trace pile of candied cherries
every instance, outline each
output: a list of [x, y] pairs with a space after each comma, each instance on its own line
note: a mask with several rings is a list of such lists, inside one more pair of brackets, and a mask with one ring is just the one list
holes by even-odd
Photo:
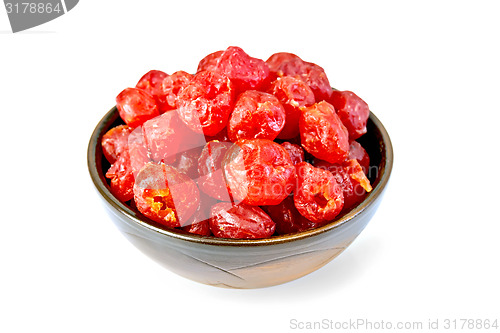
[[365, 133], [369, 110], [368, 105], [353, 92], [333, 90], [323, 69], [290, 53], [275, 53], [266, 61], [251, 57], [238, 47], [230, 47], [225, 50], [212, 53], [201, 60], [195, 75], [180, 70], [170, 75], [155, 69], [145, 74], [134, 88], [126, 88], [116, 98], [117, 108], [124, 123], [109, 130], [102, 138], [102, 152], [111, 165], [105, 176], [114, 196], [159, 225], [205, 236], [251, 239], [298, 232], [322, 226], [334, 220], [338, 214], [357, 205], [372, 188], [366, 174], [369, 167], [369, 155], [356, 140]]

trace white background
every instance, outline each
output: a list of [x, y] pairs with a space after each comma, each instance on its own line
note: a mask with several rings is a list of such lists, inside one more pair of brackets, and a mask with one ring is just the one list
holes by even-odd
[[[72, 11], [58, 19], [22, 33], [12, 34], [5, 11], [0, 6], [0, 101], [1, 137], [0, 332], [282, 332], [293, 331], [289, 321], [347, 320], [361, 318], [373, 321], [420, 321], [454, 319], [500, 319], [499, 227], [498, 207], [500, 198], [498, 133], [500, 108], [500, 7], [497, 1], [414, 1], [279, 1], [227, 2], [82, 0]], [[238, 45], [251, 55], [265, 59], [276, 51], [289, 51], [324, 67], [334, 87], [353, 91], [364, 99], [390, 132], [395, 152], [394, 171], [381, 207], [362, 234], [342, 255], [320, 270], [289, 284], [257, 290], [228, 290], [202, 285], [174, 275], [139, 252], [119, 233], [105, 213], [86, 169], [87, 143], [96, 123], [114, 104], [114, 97], [125, 87], [132, 86], [149, 69], [195, 71], [198, 62], [204, 55], [231, 45]]]

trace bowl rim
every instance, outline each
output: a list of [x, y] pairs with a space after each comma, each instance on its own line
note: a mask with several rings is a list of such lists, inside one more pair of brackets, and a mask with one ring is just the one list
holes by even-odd
[[90, 176], [99, 194], [115, 209], [127, 217], [129, 221], [132, 221], [139, 227], [145, 228], [159, 235], [190, 242], [201, 244], [219, 246], [235, 246], [240, 247], [273, 245], [295, 241], [319, 235], [348, 224], [364, 211], [368, 207], [374, 203], [384, 190], [389, 180], [393, 164], [393, 150], [390, 138], [385, 128], [379, 119], [371, 111], [369, 117], [380, 133], [382, 146], [380, 148], [382, 158], [385, 162], [380, 169], [381, 175], [378, 183], [362, 202], [358, 204], [355, 208], [338, 219], [320, 227], [296, 233], [274, 236], [270, 238], [258, 239], [238, 239], [218, 238], [211, 236], [204, 236], [178, 231], [174, 229], [166, 229], [160, 228], [138, 218], [135, 214], [133, 210], [114, 197], [103, 181], [103, 177], [99, 173], [96, 163], [97, 146], [101, 141], [103, 130], [109, 127], [112, 123], [118, 119], [118, 112], [116, 106], [109, 110], [96, 126], [90, 138], [87, 153], [87, 163]]

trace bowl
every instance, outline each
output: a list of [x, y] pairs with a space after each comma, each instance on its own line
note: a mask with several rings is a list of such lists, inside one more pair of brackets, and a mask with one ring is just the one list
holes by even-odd
[[115, 106], [98, 123], [90, 139], [88, 150], [88, 166], [91, 178], [109, 216], [121, 233], [137, 248], [157, 262], [172, 271], [186, 278], [208, 285], [230, 288], [256, 288], [267, 287], [284, 283], [297, 279], [318, 269], [332, 260], [345, 250], [363, 230], [378, 208], [390, 177], [393, 161], [393, 152], [389, 136], [381, 122], [371, 112], [367, 126], [367, 133], [359, 140], [370, 156], [371, 162], [369, 176], [373, 189], [364, 200], [350, 211], [341, 215], [334, 221], [320, 228], [297, 233], [256, 240], [228, 239], [201, 236], [159, 226], [138, 213], [131, 207], [121, 202], [112, 195], [104, 175], [109, 165], [103, 155], [100, 143], [103, 135], [112, 127], [122, 123]]

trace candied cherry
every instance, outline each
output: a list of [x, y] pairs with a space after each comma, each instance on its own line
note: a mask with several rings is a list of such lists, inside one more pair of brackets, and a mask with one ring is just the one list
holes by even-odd
[[271, 206], [263, 206], [264, 211], [267, 212], [276, 225], [276, 233], [280, 235], [304, 231], [318, 227], [322, 225], [321, 223], [312, 222], [300, 214], [295, 206], [293, 197], [288, 195], [280, 204]]
[[137, 88], [126, 88], [116, 97], [116, 101], [119, 114], [126, 124], [134, 128], [141, 125], [146, 121], [159, 115], [158, 107], [153, 97], [147, 92]]
[[230, 140], [234, 142], [240, 139], [250, 139], [257, 138], [274, 140], [283, 128], [285, 121], [285, 110], [277, 98], [270, 94], [253, 90], [248, 90], [239, 95], [228, 122], [227, 131]]
[[199, 63], [197, 68], [197, 72], [208, 70], [212, 71], [216, 70], [217, 65], [219, 57], [225, 52], [221, 50], [222, 51], [217, 51], [210, 54], [203, 58]]
[[301, 143], [305, 150], [317, 158], [333, 163], [341, 162], [348, 157], [349, 149], [348, 132], [335, 111], [332, 105], [326, 102], [322, 101], [311, 106], [303, 108], [299, 122], [299, 126], [301, 138]]
[[289, 154], [282, 146], [268, 139], [240, 139], [226, 153], [223, 163], [224, 174], [227, 183], [235, 200], [250, 205], [274, 205], [279, 203], [294, 190], [296, 176], [295, 170]]
[[[149, 161], [147, 150], [143, 142], [141, 128], [139, 127], [128, 133], [127, 137], [120, 137], [120, 140], [126, 139], [126, 141], [114, 146], [115, 148], [119, 146], [119, 149], [115, 149], [115, 153], [117, 153], [117, 158], [113, 163], [106, 173], [106, 178], [110, 179], [110, 188], [112, 193], [120, 200], [124, 202], [133, 199], [133, 187], [136, 173]], [[109, 140], [105, 142], [109, 144]]]
[[186, 151], [204, 146], [205, 142], [204, 136], [189, 129], [179, 118], [177, 112], [172, 110], [165, 113], [160, 116], [145, 122], [142, 127], [145, 142], [148, 149], [150, 158], [156, 162], [163, 162], [166, 164], [172, 164], [181, 153]]
[[105, 157], [110, 163], [114, 163], [122, 152], [127, 149], [128, 143], [128, 137], [131, 132], [134, 129], [126, 125], [119, 125], [112, 128], [103, 135], [101, 142], [103, 153]]
[[370, 158], [366, 150], [356, 141], [352, 141], [350, 144], [349, 151], [349, 159], [356, 159], [362, 167], [363, 171], [366, 175], [368, 175], [370, 164]]
[[295, 77], [302, 80], [310, 87], [314, 94], [316, 102], [327, 100], [332, 95], [333, 89], [330, 84], [326, 74], [323, 68], [313, 63], [306, 62], [301, 72], [295, 74]]
[[173, 166], [180, 172], [186, 174], [189, 178], [193, 179], [197, 179], [199, 174], [198, 171], [198, 160], [202, 151], [203, 147], [199, 147], [184, 151], [180, 153], [176, 156], [176, 160]]
[[142, 127], [137, 127], [132, 131], [128, 137], [128, 153], [130, 160], [130, 164], [132, 168], [132, 171], [135, 177], [140, 170], [150, 161], [148, 150], [143, 136]]
[[[205, 236], [210, 236], [211, 232], [209, 224], [209, 220], [200, 220], [202, 221], [192, 223], [181, 228], [183, 230], [190, 233]], [[197, 215], [197, 213], [194, 214]]]
[[133, 196], [134, 177], [133, 170], [131, 166], [128, 150], [124, 150], [119, 156], [117, 160], [113, 163], [104, 176], [110, 180], [110, 189], [113, 195], [121, 201], [124, 202], [131, 200]]
[[323, 68], [313, 63], [304, 61], [296, 55], [291, 53], [281, 52], [272, 55], [266, 62], [269, 66], [272, 74], [277, 77], [288, 76], [292, 76], [305, 82], [313, 92], [317, 103], [330, 97], [333, 90]]
[[213, 206], [211, 210], [211, 217], [209, 222], [212, 233], [217, 237], [225, 238], [248, 239], [257, 239], [270, 237], [275, 232], [275, 224], [272, 220], [261, 208], [242, 204], [234, 205], [228, 202], [221, 202]]
[[294, 193], [294, 202], [297, 209], [301, 215], [313, 222], [325, 224], [332, 220], [339, 214], [343, 207], [344, 201], [342, 189], [331, 172], [323, 169], [317, 168], [306, 162], [302, 162], [296, 165], [297, 173], [297, 187]]
[[228, 142], [210, 141], [205, 146], [202, 151], [198, 160], [198, 172], [199, 174], [198, 185], [201, 191], [212, 197], [222, 201], [231, 201], [231, 197], [230, 192], [225, 180], [222, 165], [223, 160], [226, 153], [233, 144]]
[[270, 75], [269, 66], [261, 59], [251, 57], [239, 47], [230, 46], [220, 56], [217, 62], [216, 70], [223, 73], [230, 78], [238, 92], [242, 92], [248, 90], [263, 90], [270, 82]]
[[179, 151], [180, 139], [179, 135], [180, 123], [176, 112], [169, 111], [160, 116], [145, 122], [142, 127], [145, 142], [152, 160], [156, 162], [162, 162], [167, 164], [171, 164], [175, 161], [176, 155]]
[[351, 179], [360, 185], [366, 192], [370, 192], [372, 191], [372, 187], [366, 175], [363, 171], [361, 166], [357, 160], [356, 159], [352, 159], [344, 162], [343, 165], [344, 169], [346, 169]]
[[277, 77], [281, 77], [289, 75], [294, 75], [304, 70], [301, 68], [306, 64], [301, 58], [296, 55], [292, 53], [284, 52], [279, 52], [270, 56], [266, 61], [270, 69], [271, 75], [276, 78]]
[[190, 233], [206, 236], [211, 235], [209, 220], [211, 216], [211, 207], [217, 203], [217, 200], [201, 192], [200, 193], [200, 203], [196, 211], [193, 216], [189, 219], [187, 223], [182, 226], [181, 229]]
[[161, 88], [162, 92], [165, 97], [165, 103], [163, 109], [159, 110], [163, 112], [175, 109], [178, 107], [178, 96], [182, 90], [190, 81], [194, 76], [184, 71], [178, 71], [168, 76], [163, 80]]
[[126, 88], [116, 98], [117, 109], [125, 124], [111, 129], [102, 137], [101, 144], [104, 156], [111, 164], [105, 175], [109, 180], [111, 192], [121, 201], [131, 201], [130, 206], [159, 224], [206, 236], [251, 239], [303, 231], [321, 226], [331, 221], [342, 211], [347, 211], [360, 202], [372, 188], [366, 174], [370, 166], [370, 157], [364, 148], [355, 140], [365, 133], [370, 112], [367, 104], [351, 91], [334, 91], [323, 68], [291, 53], [275, 53], [265, 61], [250, 56], [238, 47], [231, 46], [225, 50], [211, 53], [200, 61], [195, 76], [181, 70], [170, 75], [154, 69], [142, 76], [135, 88]]
[[226, 126], [230, 114], [234, 105], [235, 94], [233, 86], [228, 77], [220, 73], [208, 71], [203, 71], [196, 74], [193, 78], [181, 92], [178, 97], [178, 107], [177, 111], [181, 120], [190, 128], [194, 131], [210, 136], [214, 136]]
[[289, 154], [293, 165], [295, 165], [305, 160], [304, 156], [304, 152], [302, 148], [299, 145], [290, 143], [291, 142], [284, 142], [280, 144]]
[[145, 91], [151, 95], [155, 100], [158, 107], [159, 112], [161, 113], [167, 110], [165, 107], [168, 106], [165, 95], [163, 92], [162, 85], [165, 78], [169, 75], [159, 70], [151, 70], [143, 76], [141, 78], [136, 85], [136, 88], [141, 89]]
[[288, 139], [296, 137], [299, 133], [299, 128], [298, 124], [301, 112], [299, 107], [309, 106], [315, 103], [315, 99], [314, 94], [307, 84], [301, 80], [293, 77], [285, 76], [279, 78], [271, 83], [268, 92], [276, 96], [283, 106], [285, 111], [285, 125], [277, 137], [280, 139]]
[[179, 227], [187, 223], [196, 211], [199, 205], [199, 191], [194, 181], [190, 179], [185, 175], [177, 171], [174, 167], [163, 164], [147, 163], [137, 175], [133, 188], [134, 198], [138, 210], [144, 215], [154, 221], [168, 227]]
[[350, 140], [355, 140], [367, 132], [366, 125], [370, 112], [368, 104], [351, 91], [333, 91], [331, 96], [328, 100], [334, 107], [339, 117], [348, 130]]
[[351, 159], [339, 164], [332, 164], [326, 161], [316, 160], [313, 162], [315, 167], [330, 171], [335, 178], [337, 182], [341, 187], [343, 191], [344, 201], [344, 206], [343, 210], [347, 211], [362, 201], [366, 193], [372, 190], [370, 183], [362, 169], [362, 167], [356, 159]]

